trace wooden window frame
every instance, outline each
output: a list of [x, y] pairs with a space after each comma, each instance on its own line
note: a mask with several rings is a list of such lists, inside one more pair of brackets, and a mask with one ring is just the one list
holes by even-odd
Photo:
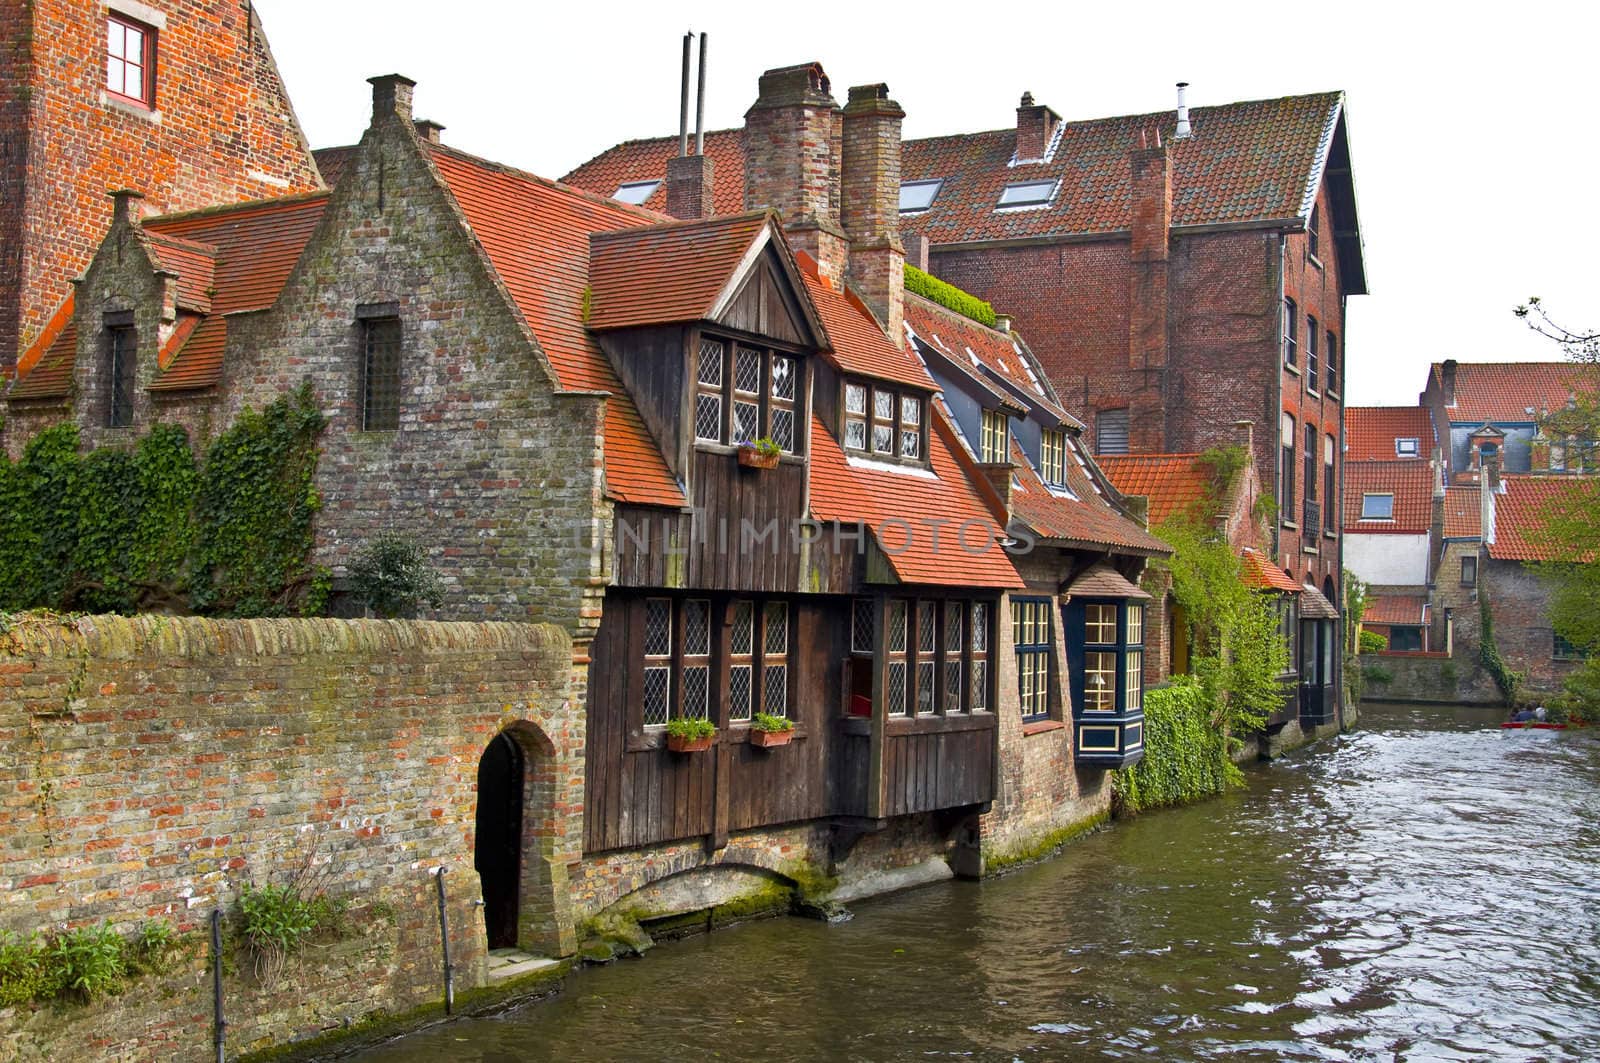
[[[1083, 635], [1084, 665], [1084, 690], [1082, 702], [1076, 706], [1074, 715], [1080, 719], [1095, 719], [1142, 712], [1142, 699], [1144, 691], [1143, 668], [1146, 646], [1148, 612], [1143, 601], [1121, 598], [1090, 598], [1083, 600], [1085, 623]], [[1111, 688], [1106, 706], [1089, 707], [1089, 662], [1091, 655], [1103, 655], [1111, 661]], [[1090, 610], [1110, 610], [1110, 623], [1089, 624]], [[1093, 627], [1101, 637], [1108, 628], [1112, 638], [1091, 641], [1090, 632]]]
[[116, 317], [106, 323], [106, 369], [107, 373], [105, 427], [112, 429], [129, 428], [133, 426], [135, 397], [137, 389], [138, 337], [136, 328], [129, 314]]
[[1067, 486], [1067, 439], [1065, 431], [1048, 429], [1041, 432], [1041, 444], [1040, 479], [1049, 487], [1063, 488]]
[[1314, 395], [1318, 392], [1319, 380], [1319, 351], [1318, 347], [1319, 325], [1317, 318], [1307, 313], [1306, 318], [1306, 390]]
[[[784, 456], [804, 456], [809, 413], [807, 367], [801, 351], [765, 340], [709, 331], [695, 333], [690, 380], [689, 430], [693, 445], [699, 449], [737, 448], [744, 439], [735, 422], [736, 405], [756, 405], [757, 426], [750, 440], [773, 437], [776, 412], [787, 411], [792, 415], [790, 446], [779, 445]], [[719, 401], [717, 439], [701, 436], [699, 418], [699, 396], [716, 396]], [[708, 342], [722, 345], [722, 368], [720, 384], [713, 384], [701, 381], [701, 367]], [[760, 359], [759, 377], [755, 392], [740, 390], [738, 370], [741, 352], [754, 352]], [[792, 397], [778, 396], [775, 368], [781, 359], [791, 364]]]
[[1280, 427], [1280, 461], [1279, 506], [1281, 523], [1297, 526], [1295, 519], [1295, 492], [1297, 436], [1298, 424], [1291, 414], [1285, 412], [1282, 416], [1282, 423]]
[[[874, 460], [922, 468], [928, 467], [930, 396], [922, 392], [864, 378], [845, 378], [840, 383], [839, 398], [840, 420], [838, 437], [845, 452]], [[852, 388], [863, 388], [864, 410], [858, 414], [849, 410], [849, 396]], [[890, 450], [884, 452], [875, 448], [875, 428], [883, 426], [889, 433]], [[863, 425], [863, 446], [854, 446], [849, 439], [849, 428], [852, 423]], [[889, 399], [889, 417], [878, 415], [878, 398], [881, 394]], [[904, 437], [914, 434], [917, 454], [905, 455]], [[911, 403], [916, 412], [916, 421], [909, 420], [907, 403]]]
[[[1025, 725], [1055, 718], [1056, 699], [1051, 697], [1051, 688], [1055, 677], [1054, 646], [1055, 603], [1053, 598], [1046, 596], [1012, 596], [1013, 653], [1016, 658], [1020, 717]], [[1041, 617], [1043, 621], [1043, 631], [1038, 630]]]
[[[966, 718], [990, 713], [994, 704], [995, 670], [990, 666], [993, 658], [995, 603], [983, 600], [928, 596], [887, 598], [882, 615], [890, 627], [883, 640], [884, 713], [889, 720], [924, 721], [950, 717]], [[856, 597], [851, 604], [850, 662], [875, 663], [877, 599]], [[892, 701], [892, 665], [904, 668], [902, 701]], [[903, 643], [894, 638], [895, 615], [904, 610]], [[956, 675], [956, 685], [952, 691], [950, 676]]]
[[1009, 462], [1009, 418], [1002, 410], [992, 409], [982, 409], [981, 414], [980, 448], [979, 461], [984, 464], [996, 464]]
[[[105, 30], [106, 63], [102, 70], [102, 87], [107, 95], [119, 101], [153, 112], [155, 108], [158, 29], [114, 10], [109, 10], [106, 15]], [[119, 27], [124, 33], [130, 29], [142, 35], [139, 62], [133, 65], [125, 55], [112, 55], [109, 38], [112, 26]], [[121, 89], [113, 88], [110, 83], [110, 75], [114, 64], [125, 74], [127, 66], [134, 65], [140, 70], [140, 95], [130, 95]], [[121, 84], [126, 85], [125, 75]]]

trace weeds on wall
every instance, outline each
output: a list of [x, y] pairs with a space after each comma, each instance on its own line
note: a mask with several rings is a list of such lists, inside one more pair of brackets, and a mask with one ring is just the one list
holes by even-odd
[[1113, 772], [1113, 800], [1120, 813], [1131, 813], [1152, 808], [1184, 804], [1225, 792], [1244, 783], [1242, 773], [1230, 758], [1226, 738], [1213, 722], [1218, 708], [1194, 676], [1174, 676], [1170, 684], [1147, 691], [1144, 701], [1145, 755], [1136, 765]]
[[130, 937], [105, 924], [70, 929], [48, 936], [33, 934], [24, 937], [8, 932], [0, 932], [0, 1007], [59, 1000], [87, 1004], [123, 991], [141, 976], [168, 972], [184, 945], [169, 922], [154, 920], [143, 923]]
[[0, 611], [188, 612], [228, 616], [263, 616], [318, 612], [326, 602], [325, 583], [309, 565], [314, 519], [320, 504], [313, 484], [323, 421], [308, 386], [260, 411], [248, 410], [210, 446], [203, 466], [196, 463], [185, 431], [173, 425], [157, 425], [133, 447], [104, 447], [80, 454], [77, 426], [58, 424], [35, 437], [15, 464], [0, 454]]
[[313, 870], [309, 860], [284, 885], [246, 885], [241, 894], [238, 911], [240, 932], [252, 955], [254, 973], [257, 981], [266, 986], [274, 985], [281, 975], [286, 959], [308, 941], [316, 937], [342, 938], [351, 934], [347, 899], [330, 897], [321, 889], [319, 873]]
[[1507, 707], [1515, 705], [1517, 692], [1525, 677], [1524, 673], [1511, 669], [1499, 653], [1494, 636], [1492, 611], [1490, 607], [1488, 594], [1480, 589], [1480, 633], [1479, 650], [1481, 663], [1495, 681], [1502, 694]]

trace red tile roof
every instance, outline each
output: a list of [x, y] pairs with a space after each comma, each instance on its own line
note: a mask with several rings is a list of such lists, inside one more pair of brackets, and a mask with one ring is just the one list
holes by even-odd
[[[1158, 129], [1169, 146], [1173, 163], [1173, 225], [1191, 225], [1305, 217], [1342, 106], [1342, 94], [1334, 92], [1190, 109], [1196, 137], [1173, 142], [1173, 111], [1065, 123], [1050, 161], [1009, 166], [1015, 151], [1016, 128], [906, 141], [902, 148], [901, 181], [944, 179], [944, 184], [928, 211], [901, 217], [902, 229], [944, 243], [1068, 233], [1116, 232], [1131, 225], [1129, 154], [1145, 132], [1153, 139]], [[574, 169], [564, 180], [608, 196], [625, 182], [664, 179], [667, 160], [677, 154], [677, 138], [667, 137], [621, 143]], [[715, 167], [714, 202], [718, 214], [743, 210], [743, 130], [731, 129], [708, 133], [705, 148]], [[1000, 194], [1008, 182], [1055, 179], [1061, 182], [1047, 209], [994, 210]], [[657, 189], [646, 205], [664, 207], [665, 189]]]
[[1379, 595], [1369, 599], [1362, 616], [1363, 623], [1378, 624], [1420, 625], [1427, 622], [1428, 598], [1424, 595]]
[[1068, 443], [1072, 452], [1067, 463], [1067, 485], [1075, 498], [1064, 497], [1046, 487], [1016, 441], [1012, 441], [1012, 460], [1016, 467], [1011, 498], [1013, 514], [1045, 540], [1089, 547], [1110, 547], [1120, 551], [1154, 555], [1170, 555], [1171, 547], [1113, 509], [1094, 482], [1078, 439], [1072, 438]]
[[1210, 473], [1199, 461], [1200, 455], [1195, 453], [1173, 454], [1100, 455], [1096, 461], [1120, 493], [1132, 497], [1141, 496], [1149, 499], [1148, 520], [1153, 528], [1176, 516], [1185, 514], [1205, 501], [1210, 489]]
[[936, 390], [937, 386], [907, 340], [900, 347], [890, 342], [872, 314], [852, 292], [841, 292], [819, 277], [816, 264], [806, 253], [798, 252], [795, 257], [807, 290], [833, 346], [830, 357], [843, 372], [882, 379], [929, 391]]
[[[564, 178], [564, 182], [609, 197], [624, 183], [660, 179], [663, 183], [643, 204], [649, 208], [664, 212], [666, 207], [665, 175], [668, 160], [678, 154], [678, 138], [674, 136], [631, 141], [617, 145], [576, 168]], [[743, 129], [714, 130], [705, 135], [705, 152], [713, 166], [713, 207], [717, 215], [742, 213], [745, 209], [743, 199], [744, 170]]]
[[[203, 274], [208, 267], [214, 270], [209, 311], [221, 314], [272, 307], [327, 206], [329, 192], [317, 192], [147, 219], [142, 225], [162, 267], [178, 271], [180, 294], [206, 282]], [[203, 253], [212, 248], [214, 258]]]
[[920, 296], [907, 292], [904, 301], [905, 320], [918, 339], [942, 353], [950, 363], [994, 395], [1016, 402], [1015, 398], [999, 381], [1003, 380], [1064, 423], [1081, 428], [1082, 424], [1061, 408], [1041, 369], [1024, 349], [1019, 337], [997, 331], [965, 317]]
[[1418, 441], [1418, 457], [1406, 460], [1428, 461], [1436, 444], [1430, 415], [1426, 406], [1408, 407], [1346, 407], [1345, 414], [1346, 463], [1361, 461], [1392, 461], [1398, 459], [1395, 440], [1402, 438], [1412, 438]]
[[[1582, 370], [1567, 362], [1457, 362], [1454, 405], [1445, 408], [1451, 422], [1532, 422], [1541, 409], [1556, 410], [1563, 408], [1574, 391], [1593, 386], [1592, 379], [1585, 380]], [[1441, 386], [1442, 363], [1434, 363], [1431, 370], [1436, 388]], [[1527, 411], [1530, 407], [1536, 412], [1532, 416]]]
[[157, 268], [178, 274], [176, 300], [179, 308], [204, 313], [210, 313], [215, 284], [216, 247], [151, 231], [146, 231], [147, 244]]
[[1558, 552], [1541, 534], [1542, 527], [1553, 511], [1573, 502], [1581, 502], [1588, 508], [1600, 503], [1600, 478], [1585, 476], [1542, 476], [1510, 475], [1502, 479], [1504, 491], [1495, 497], [1494, 542], [1489, 545], [1489, 556], [1494, 559], [1530, 561], [1558, 560]]
[[[1013, 588], [1023, 586], [1009, 558], [998, 541], [1002, 532], [953, 454], [954, 438], [942, 414], [936, 411], [928, 442], [932, 476], [880, 467], [870, 462], [851, 462], [820, 420], [813, 419], [810, 464], [811, 510], [816, 520], [866, 524], [874, 533], [896, 575], [905, 583]], [[939, 518], [947, 523], [933, 525], [927, 518]], [[961, 528], [968, 528], [962, 543]]]
[[70, 392], [76, 349], [75, 295], [69, 295], [53, 315], [37, 339], [22, 355], [17, 364], [17, 379], [7, 394], [9, 398], [21, 400], [65, 397]]
[[149, 386], [151, 392], [185, 391], [209, 387], [220, 382], [226, 346], [227, 318], [214, 314], [204, 317], [184, 315], [158, 359], [164, 370]]
[[1298, 583], [1261, 551], [1247, 547], [1240, 552], [1243, 578], [1247, 586], [1257, 589], [1299, 594], [1304, 590], [1303, 584]]
[[1133, 584], [1106, 563], [1099, 563], [1092, 566], [1074, 580], [1068, 589], [1068, 597], [1117, 597], [1147, 600], [1151, 598], [1149, 594]]
[[1443, 535], [1447, 538], [1477, 539], [1481, 536], [1480, 492], [1477, 486], [1452, 485], [1446, 491]]
[[[1434, 475], [1429, 462], [1392, 461], [1347, 462], [1344, 468], [1344, 529], [1347, 534], [1395, 533], [1400, 534], [1426, 534], [1430, 530]], [[1363, 496], [1368, 493], [1393, 494], [1393, 518], [1389, 520], [1362, 520]]]
[[492, 265], [565, 389], [609, 391], [605, 419], [605, 474], [608, 493], [624, 502], [679, 506], [686, 501], [631, 397], [583, 321], [584, 292], [589, 282], [590, 235], [660, 221], [660, 216], [437, 145], [425, 145]]
[[653, 226], [591, 233], [589, 281], [593, 293], [588, 324], [594, 331], [696, 321], [711, 317], [715, 305], [750, 249], [769, 224], [769, 215], [762, 211], [706, 221], [679, 221]]

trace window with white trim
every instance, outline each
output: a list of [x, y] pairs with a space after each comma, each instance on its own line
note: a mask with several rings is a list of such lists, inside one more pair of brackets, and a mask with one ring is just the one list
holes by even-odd
[[1051, 179], [1010, 183], [1005, 186], [997, 202], [998, 208], [1041, 205], [1046, 204], [1051, 200], [1056, 188], [1056, 180]]
[[1395, 439], [1395, 452], [1397, 457], [1404, 458], [1420, 457], [1420, 439], [1415, 437], [1406, 437]]
[[107, 15], [106, 28], [107, 50], [105, 82], [107, 93], [153, 111], [155, 104], [156, 32], [154, 28], [112, 11]]
[[942, 187], [943, 179], [903, 181], [899, 188], [898, 207], [899, 213], [915, 213], [928, 209]]
[[1081, 697], [1078, 712], [1085, 714], [1142, 711], [1144, 644], [1144, 606], [1135, 601], [1117, 598], [1083, 602], [1083, 639], [1084, 656]]
[[1056, 487], [1064, 487], [1066, 483], [1066, 433], [1061, 431], [1044, 430], [1041, 434], [1041, 457], [1040, 476], [1045, 484]]
[[1393, 493], [1363, 493], [1361, 520], [1392, 520], [1394, 497]]

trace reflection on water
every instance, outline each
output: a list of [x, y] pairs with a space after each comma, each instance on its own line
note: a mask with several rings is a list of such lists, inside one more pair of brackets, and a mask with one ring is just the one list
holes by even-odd
[[903, 1059], [1058, 1060], [1101, 1058], [1316, 1060], [1600, 1059], [1600, 905], [1593, 883], [1600, 846], [1600, 744], [1589, 733], [1494, 730], [1499, 713], [1428, 707], [1369, 707], [1360, 732], [1252, 773], [1248, 791], [1196, 807], [1149, 815], [1078, 843], [1055, 861], [992, 882], [940, 885], [859, 905], [854, 922], [834, 926], [793, 919], [761, 922], [659, 948], [644, 959], [579, 972], [560, 997], [493, 1018], [442, 1026], [364, 1054], [361, 1060], [415, 1063], [449, 1060]]

